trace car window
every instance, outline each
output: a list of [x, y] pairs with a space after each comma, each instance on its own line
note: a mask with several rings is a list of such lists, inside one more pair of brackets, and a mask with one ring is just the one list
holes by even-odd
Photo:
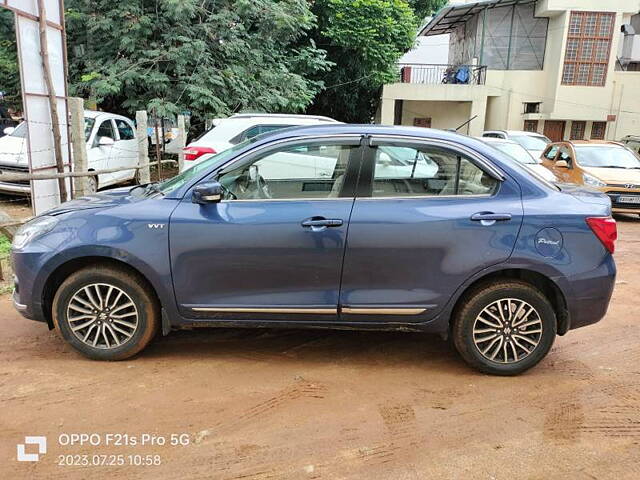
[[636, 154], [623, 147], [615, 145], [576, 145], [576, 154], [580, 165], [584, 167], [592, 167], [630, 169], [640, 169], [640, 160]]
[[484, 137], [497, 138], [503, 139], [505, 138], [503, 134], [495, 133], [484, 133], [482, 136]]
[[229, 143], [236, 144], [247, 139], [251, 139], [259, 135], [290, 127], [294, 125], [255, 125], [233, 138]]
[[135, 138], [133, 128], [129, 123], [125, 121], [120, 119], [116, 119], [115, 121], [118, 132], [121, 140], [131, 140]]
[[629, 141], [626, 143], [626, 147], [637, 153], [640, 153], [640, 143], [639, 141], [635, 141], [631, 140], [633, 141]]
[[19, 138], [27, 138], [27, 126], [26, 122], [23, 122], [18, 125], [15, 129], [9, 136]]
[[549, 160], [554, 160], [556, 155], [559, 149], [559, 145], [553, 145], [548, 149], [544, 155], [545, 158]]
[[528, 150], [543, 150], [550, 143], [549, 139], [543, 136], [537, 135], [511, 135], [509, 139], [518, 143]]
[[85, 141], [89, 141], [93, 127], [95, 123], [95, 119], [87, 117], [85, 117], [84, 121], [84, 125]]
[[218, 179], [228, 192], [225, 198], [229, 200], [268, 199], [317, 199], [338, 197], [343, 184], [349, 158], [356, 146], [316, 143], [282, 149], [268, 154], [248, 164], [244, 164], [234, 169], [222, 172]]
[[474, 164], [470, 159], [454, 151], [437, 147], [412, 148], [393, 146], [381, 146], [376, 149], [372, 193], [373, 197], [433, 196], [442, 195], [467, 195], [492, 194], [496, 189], [498, 182]]
[[491, 145], [505, 153], [511, 156], [522, 163], [527, 164], [536, 164], [539, 162], [525, 149], [520, 145], [516, 143], [504, 143], [496, 142], [491, 144]]
[[560, 152], [556, 161], [566, 161], [568, 165], [571, 165], [572, 161], [571, 153], [568, 147], [564, 146], [560, 147]]
[[115, 140], [115, 134], [111, 120], [104, 120], [100, 125], [97, 132], [96, 137], [98, 139], [101, 137], [106, 137], [111, 138]]

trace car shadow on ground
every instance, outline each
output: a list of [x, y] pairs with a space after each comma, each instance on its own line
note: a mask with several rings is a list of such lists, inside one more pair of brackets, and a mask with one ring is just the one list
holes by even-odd
[[158, 338], [139, 356], [148, 360], [181, 359], [213, 359], [230, 360], [236, 359], [277, 362], [298, 362], [319, 364], [346, 363], [352, 366], [364, 365], [393, 366], [409, 365], [414, 367], [453, 370], [469, 370], [458, 356], [450, 342], [443, 340], [440, 336], [420, 333], [333, 330], [323, 329], [300, 329], [198, 328], [193, 330], [174, 331], [167, 336]]

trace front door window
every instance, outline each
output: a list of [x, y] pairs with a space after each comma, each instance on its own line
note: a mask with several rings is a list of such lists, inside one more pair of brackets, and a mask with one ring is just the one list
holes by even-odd
[[350, 155], [357, 146], [325, 144], [308, 144], [283, 149], [263, 156], [249, 163], [244, 163], [221, 174], [217, 180], [226, 188], [226, 200], [283, 199], [318, 199], [337, 198], [341, 192]]

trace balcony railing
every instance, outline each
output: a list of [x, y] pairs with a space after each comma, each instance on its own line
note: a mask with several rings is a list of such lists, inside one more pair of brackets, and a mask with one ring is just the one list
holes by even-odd
[[402, 64], [400, 70], [400, 81], [404, 83], [435, 84], [485, 85], [487, 66], [469, 65], [426, 64]]

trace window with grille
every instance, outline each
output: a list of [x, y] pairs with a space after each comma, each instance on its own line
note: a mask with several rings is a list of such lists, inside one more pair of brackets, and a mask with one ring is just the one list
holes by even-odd
[[573, 121], [571, 126], [570, 139], [573, 140], [584, 140], [585, 136], [586, 122], [584, 121]]
[[569, 85], [598, 86], [604, 86], [609, 60], [615, 17], [615, 13], [591, 12], [572, 12], [571, 14], [566, 48], [562, 84]]
[[538, 121], [536, 120], [525, 120], [524, 125], [524, 131], [531, 132], [537, 132], [538, 128]]
[[606, 128], [606, 122], [593, 122], [592, 127], [591, 135], [591, 139], [596, 140], [604, 140], [605, 136]]

